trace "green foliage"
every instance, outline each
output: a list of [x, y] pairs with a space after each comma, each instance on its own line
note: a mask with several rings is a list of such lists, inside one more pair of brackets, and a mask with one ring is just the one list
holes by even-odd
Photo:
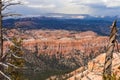
[[118, 79], [117, 76], [117, 75], [113, 73], [112, 75], [105, 75], [104, 73], [103, 78], [103, 80], [120, 80], [120, 76]]
[[[21, 50], [22, 44], [22, 39], [13, 38], [12, 41], [14, 44], [15, 45], [12, 45], [8, 48], [10, 48], [10, 52], [7, 54], [9, 54], [7, 58], [7, 62], [13, 65], [15, 65], [13, 66], [9, 66], [9, 68], [5, 71], [9, 74], [7, 75], [10, 75], [11, 79], [14, 80], [25, 80], [23, 79], [23, 75], [22, 71], [21, 71], [24, 66], [25, 60], [21, 57], [23, 57], [23, 51]], [[20, 58], [17, 58], [13, 55], [16, 55], [18, 57]], [[16, 68], [14, 67], [15, 66], [16, 66]]]
[[[23, 57], [23, 53], [25, 53], [21, 50], [22, 44], [22, 39], [13, 38], [12, 43], [13, 41], [14, 45], [11, 45], [10, 48], [10, 53], [20, 57]], [[10, 63], [15, 65], [19, 67], [23, 67], [25, 62], [25, 60], [20, 58], [21, 59], [15, 58], [15, 57], [11, 55], [9, 59], [11, 59], [7, 61], [10, 62]]]

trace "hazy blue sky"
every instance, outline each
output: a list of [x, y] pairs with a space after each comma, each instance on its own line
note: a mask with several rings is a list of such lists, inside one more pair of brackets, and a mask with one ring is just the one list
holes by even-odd
[[19, 0], [21, 1], [25, 4], [21, 6], [13, 6], [11, 11], [16, 12], [23, 13], [21, 14], [28, 15], [38, 15], [48, 13], [59, 13], [74, 14], [83, 14], [98, 15], [104, 16], [105, 15], [120, 15], [120, 0]]

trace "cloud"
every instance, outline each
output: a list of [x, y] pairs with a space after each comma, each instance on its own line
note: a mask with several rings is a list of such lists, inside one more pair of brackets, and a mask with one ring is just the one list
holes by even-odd
[[120, 7], [120, 0], [105, 0], [103, 1], [107, 8], [108, 7], [109, 8], [110, 7], [111, 8]]
[[44, 1], [40, 0], [39, 1], [37, 0], [33, 0], [35, 1], [31, 0], [27, 1], [29, 0], [26, 0], [22, 1], [23, 3], [26, 7], [35, 8], [45, 8], [43, 9], [55, 8], [57, 6], [55, 4], [51, 3], [48, 1]]
[[[35, 15], [33, 14], [38, 15], [42, 13], [44, 14], [47, 13], [60, 13], [75, 14], [84, 14], [97, 15], [115, 15], [119, 14], [120, 10], [119, 12], [120, 6], [120, 0], [20, 0], [21, 1], [22, 1], [24, 5], [19, 7], [17, 6], [18, 7], [13, 7], [14, 12], [15, 11], [18, 11], [19, 13], [22, 12], [24, 14], [33, 15]], [[19, 1], [17, 0], [15, 0], [17, 1]], [[113, 13], [114, 11], [114, 14]]]
[[75, 5], [80, 5], [81, 7], [81, 5], [88, 9], [89, 7], [90, 11], [89, 9], [90, 13], [88, 11], [88, 14], [95, 15], [119, 15], [120, 3], [119, 5], [120, 1], [120, 0], [72, 0], [71, 3]]
[[46, 9], [47, 7], [47, 9], [51, 8], [55, 8], [56, 6], [54, 4], [51, 4], [47, 5], [27, 5], [28, 7], [35, 8], [42, 8]]
[[94, 4], [98, 4], [102, 3], [102, 0], [72, 0], [71, 3], [78, 5], [83, 5]]
[[72, 0], [71, 3], [78, 5], [86, 5], [87, 6], [88, 5], [90, 7], [94, 6], [95, 4], [97, 8], [97, 4], [99, 6], [105, 6], [107, 8], [111, 8], [120, 7], [120, 3], [119, 5], [120, 1], [120, 0]]

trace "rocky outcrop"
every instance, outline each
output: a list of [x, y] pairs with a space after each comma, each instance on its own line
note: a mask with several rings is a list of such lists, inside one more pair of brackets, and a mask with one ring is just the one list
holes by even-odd
[[[102, 54], [101, 54], [95, 58], [89, 61], [87, 65], [83, 66], [82, 66], [79, 68], [69, 73], [62, 75], [57, 75], [49, 77], [47, 80], [103, 80], [102, 77], [104, 65], [105, 59], [105, 55], [107, 54], [104, 53]], [[113, 61], [111, 62], [113, 62], [112, 67], [112, 74], [113, 72], [115, 76], [114, 77], [116, 76], [116, 80], [119, 80], [120, 78], [120, 53], [114, 53], [113, 57]]]
[[[105, 54], [106, 53], [102, 54], [97, 57], [91, 61], [87, 63], [89, 64], [87, 66], [88, 68], [86, 70], [82, 71], [80, 70], [79, 69], [83, 68], [82, 67], [76, 70], [72, 72], [74, 72], [75, 73], [77, 71], [78, 72], [76, 74], [73, 74], [74, 75], [66, 80], [75, 80], [76, 77], [77, 79], [78, 80], [102, 80], [103, 68], [105, 60]], [[120, 53], [114, 53], [113, 57], [112, 72], [116, 75], [117, 79], [118, 80], [118, 79], [120, 76]], [[80, 71], [78, 71], [77, 70], [79, 70]]]

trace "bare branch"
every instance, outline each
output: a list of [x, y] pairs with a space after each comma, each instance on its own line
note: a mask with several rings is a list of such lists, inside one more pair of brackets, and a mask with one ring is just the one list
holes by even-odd
[[17, 2], [19, 3], [9, 3], [5, 5], [3, 3], [2, 11], [6, 9], [7, 7], [20, 4], [22, 2]]
[[5, 54], [6, 55], [2, 55], [0, 59], [1, 62], [4, 61], [7, 55]]
[[0, 65], [4, 66], [4, 67], [8, 68], [8, 65], [1, 62], [0, 61]]
[[11, 55], [18, 59], [23, 59], [23, 58], [18, 56], [14, 54]]
[[13, 1], [15, 0], [2, 0], [2, 2], [3, 4], [12, 2]]
[[4, 35], [3, 34], [3, 38], [12, 43], [12, 45], [13, 45], [18, 48], [22, 50], [21, 47], [16, 46], [11, 40]]
[[6, 78], [9, 80], [11, 80], [10, 77], [5, 74], [1, 71], [0, 70], [0, 74], [1, 74]]
[[1, 16], [4, 17], [9, 17], [12, 16], [10, 17], [15, 16], [21, 16], [21, 14], [11, 13], [7, 13]]
[[[21, 48], [17, 46], [8, 38], [4, 35], [3, 36], [5, 40], [6, 38], [6, 40], [11, 42], [14, 46], [22, 50]], [[14, 54], [15, 53], [17, 52], [12, 53], [11, 51], [11, 55], [16, 58], [19, 59], [23, 59], [23, 57], [20, 57]], [[10, 51], [10, 50], [11, 49], [7, 50]]]
[[20, 68], [10, 63], [8, 63], [6, 64], [17, 69]]

